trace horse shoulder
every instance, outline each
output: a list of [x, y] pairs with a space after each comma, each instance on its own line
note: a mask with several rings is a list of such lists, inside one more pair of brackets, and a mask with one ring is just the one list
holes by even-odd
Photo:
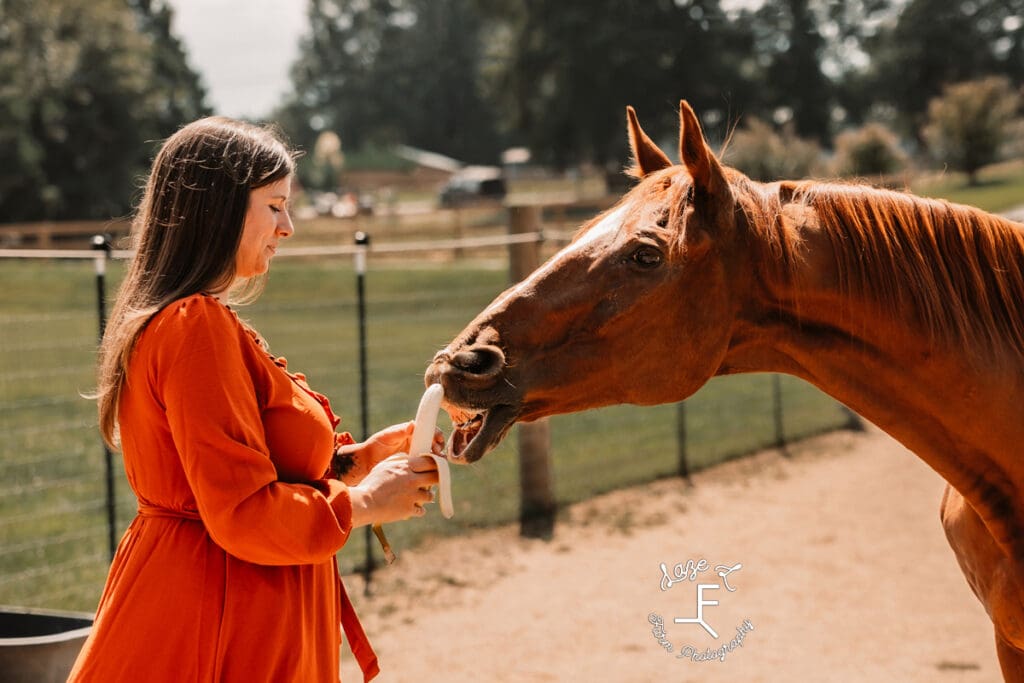
[[940, 515], [943, 528], [967, 582], [988, 613], [995, 626], [997, 637], [1019, 651], [1024, 652], [1024, 576], [1021, 559], [1009, 557], [996, 542], [973, 507], [951, 486], [947, 485], [941, 504]]

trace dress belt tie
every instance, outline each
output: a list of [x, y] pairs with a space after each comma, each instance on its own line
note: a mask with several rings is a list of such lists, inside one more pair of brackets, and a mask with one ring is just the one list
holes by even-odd
[[334, 570], [339, 592], [340, 621], [345, 638], [363, 674], [364, 683], [368, 683], [380, 673], [378, 658], [355, 612], [337, 568], [338, 563], [334, 562]]
[[139, 501], [137, 516], [145, 518], [156, 518], [160, 517], [167, 518], [174, 518], [197, 521], [202, 521], [198, 511], [188, 510], [175, 510], [160, 506]]

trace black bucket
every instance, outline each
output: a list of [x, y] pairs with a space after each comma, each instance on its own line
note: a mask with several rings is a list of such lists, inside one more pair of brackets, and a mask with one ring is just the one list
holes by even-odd
[[78, 654], [92, 627], [93, 619], [92, 614], [0, 606], [0, 681], [7, 683], [63, 683], [67, 678]]

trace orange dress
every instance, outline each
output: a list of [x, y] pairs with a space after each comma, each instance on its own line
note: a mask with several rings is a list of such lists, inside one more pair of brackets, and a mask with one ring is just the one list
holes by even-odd
[[68, 680], [101, 682], [270, 681], [318, 682], [339, 680], [340, 623], [368, 681], [378, 673], [376, 659], [355, 617], [337, 573], [335, 555], [350, 535], [352, 506], [345, 484], [325, 476], [336, 444], [348, 438], [333, 431], [338, 421], [325, 398], [309, 389], [301, 375], [288, 374], [283, 359], [273, 359], [230, 309], [208, 295], [195, 295], [173, 303], [155, 315], [136, 341], [119, 407], [119, 422], [126, 473], [139, 504], [139, 512], [125, 533], [112, 564], [93, 628]]

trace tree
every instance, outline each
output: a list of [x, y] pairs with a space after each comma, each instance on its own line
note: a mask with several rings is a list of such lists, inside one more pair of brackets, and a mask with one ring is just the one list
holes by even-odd
[[206, 92], [198, 74], [187, 64], [186, 51], [181, 42], [171, 31], [173, 12], [167, 0], [128, 0], [136, 12], [141, 32], [150, 38], [150, 64], [149, 87], [153, 101], [153, 112], [156, 117], [152, 122], [163, 138], [180, 126], [210, 112], [206, 102]]
[[769, 104], [779, 111], [790, 113], [797, 135], [815, 139], [820, 143], [830, 140], [830, 113], [834, 99], [833, 86], [821, 70], [821, 58], [825, 43], [818, 30], [817, 21], [806, 0], [786, 0], [779, 3], [765, 3], [757, 13], [758, 22], [764, 27], [764, 35], [759, 42], [763, 57], [768, 63], [765, 86], [769, 92]]
[[624, 109], [634, 104], [652, 131], [678, 131], [678, 100], [686, 97], [705, 117], [711, 136], [723, 138], [731, 112], [748, 111], [757, 94], [751, 37], [744, 24], [731, 21], [716, 0], [679, 0], [675, 2], [624, 2], [620, 0], [565, 0], [548, 3], [524, 3], [511, 0], [481, 0], [496, 38], [488, 55], [489, 93], [503, 117], [502, 124], [533, 149], [534, 157], [561, 167], [587, 161], [602, 165], [621, 164], [625, 157]]
[[331, 131], [340, 136], [351, 151], [400, 143], [429, 149], [467, 161], [494, 163], [502, 146], [494, 127], [494, 116], [479, 91], [478, 70], [482, 51], [480, 17], [469, 0], [367, 0], [357, 3], [346, 0], [310, 0], [310, 33], [302, 41], [299, 59], [293, 67], [294, 94], [277, 116], [296, 142], [309, 149], [321, 131]]
[[877, 94], [868, 76], [871, 64], [868, 52], [879, 33], [888, 24], [894, 23], [907, 0], [845, 0], [841, 2], [814, 3], [819, 34], [824, 41], [820, 52], [821, 70], [829, 79], [835, 100], [837, 118], [849, 124], [866, 121]]
[[990, 77], [981, 80], [951, 85], [944, 89], [942, 96], [931, 101], [928, 110], [928, 122], [923, 131], [923, 135], [937, 159], [967, 173], [970, 185], [977, 184], [977, 171], [983, 166], [996, 160], [1001, 147], [1006, 141], [1010, 125], [1016, 117], [1021, 97], [1013, 90], [1005, 77]]
[[[0, 100], [0, 155], [5, 162], [0, 168], [0, 222], [89, 218], [106, 219], [127, 213], [140, 174], [144, 171], [151, 151], [150, 142], [170, 133], [174, 126], [202, 114], [202, 92], [190, 92], [197, 84], [193, 73], [190, 80], [161, 75], [155, 66], [156, 42], [138, 13], [119, 0], [3, 0], [4, 23], [0, 35], [0, 87], [5, 94]], [[190, 93], [187, 98], [172, 95], [176, 87]], [[170, 102], [182, 102], [178, 109], [170, 109]]]
[[911, 0], [893, 25], [879, 32], [868, 44], [872, 62], [866, 87], [875, 93], [875, 99], [889, 103], [897, 111], [905, 133], [917, 136], [925, 119], [930, 100], [938, 96], [946, 84], [965, 81], [995, 74], [1007, 75], [1018, 87], [1024, 84], [1021, 80], [1024, 75], [1024, 0]]
[[783, 0], [744, 10], [722, 0], [565, 0], [533, 3], [509, 0], [310, 0], [311, 31], [295, 69], [296, 95], [279, 116], [296, 141], [309, 150], [322, 130], [337, 132], [353, 153], [365, 145], [404, 142], [472, 161], [493, 160], [501, 144], [529, 145], [536, 161], [562, 167], [589, 162], [617, 171], [626, 157], [622, 110], [631, 103], [642, 114], [646, 126], [672, 146], [679, 98], [687, 98], [701, 114], [708, 136], [721, 141], [739, 116], [754, 116], [780, 124], [791, 120], [794, 134], [829, 146], [833, 124], [880, 120], [897, 127], [902, 138], [917, 141], [929, 99], [947, 82], [1002, 72], [1020, 87], [1024, 65], [1024, 0]]
[[723, 160], [755, 180], [769, 182], [782, 179], [797, 179], [811, 176], [817, 167], [822, 151], [816, 142], [798, 137], [795, 133], [792, 123], [783, 126], [781, 132], [776, 132], [771, 125], [751, 116], [747, 121], [745, 127], [735, 132], [723, 154]]
[[835, 138], [835, 170], [839, 175], [851, 177], [887, 176], [897, 173], [903, 169], [907, 162], [907, 156], [899, 146], [899, 139], [891, 130], [879, 123], [869, 123], [861, 127], [844, 131]]

